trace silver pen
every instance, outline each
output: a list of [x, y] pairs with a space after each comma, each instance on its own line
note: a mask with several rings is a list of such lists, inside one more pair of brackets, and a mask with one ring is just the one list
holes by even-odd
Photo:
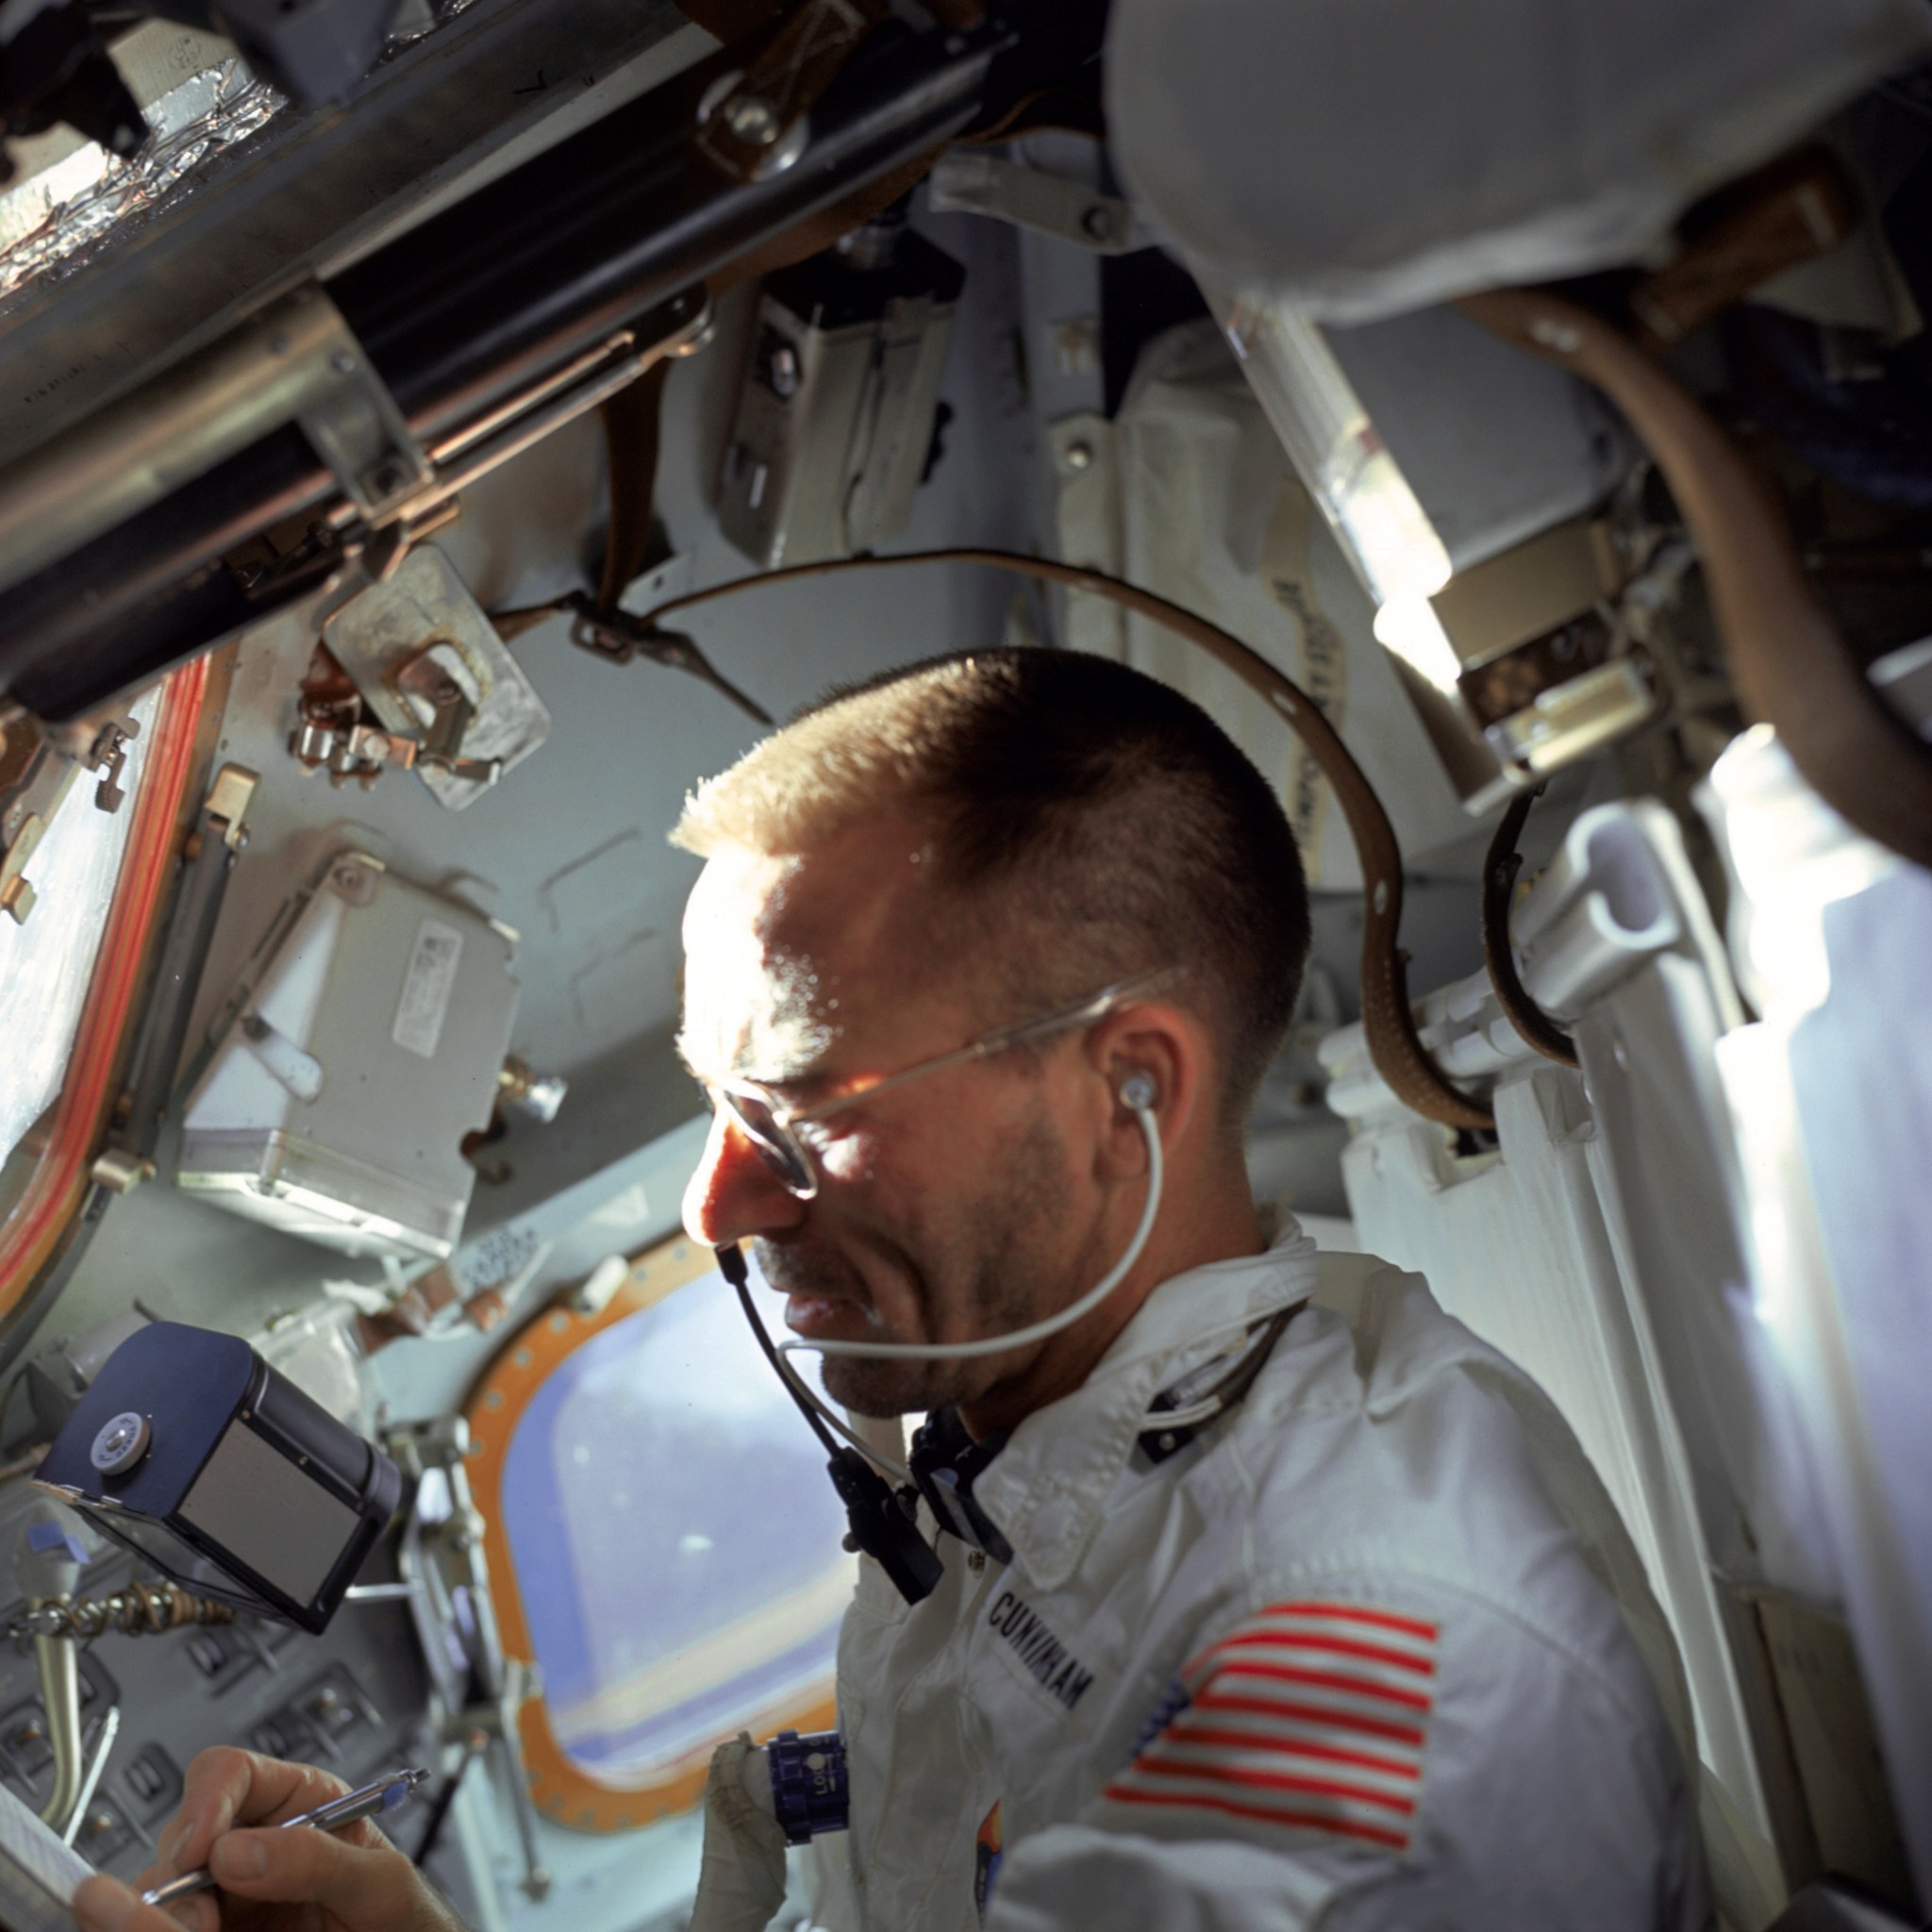
[[[420, 1768], [395, 1772], [305, 1813], [283, 1821], [279, 1829], [305, 1825], [329, 1831], [391, 1809], [405, 1802], [411, 1792], [428, 1778], [428, 1771]], [[207, 1868], [182, 1874], [142, 1893], [142, 1903], [156, 1907], [216, 1886], [218, 1881]]]

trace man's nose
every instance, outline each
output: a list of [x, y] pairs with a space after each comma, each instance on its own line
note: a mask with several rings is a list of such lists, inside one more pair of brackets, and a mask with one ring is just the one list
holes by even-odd
[[808, 1205], [789, 1192], [724, 1106], [715, 1109], [701, 1161], [683, 1194], [683, 1224], [693, 1240], [715, 1247], [755, 1236], [780, 1232], [803, 1224]]

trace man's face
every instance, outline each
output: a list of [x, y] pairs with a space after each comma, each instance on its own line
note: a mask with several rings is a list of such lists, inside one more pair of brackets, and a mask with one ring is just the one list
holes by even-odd
[[[713, 1244], [755, 1236], [764, 1275], [787, 1294], [786, 1324], [808, 1340], [955, 1342], [1012, 1330], [1067, 1305], [1107, 1264], [1102, 1194], [1078, 1135], [1093, 1080], [1074, 1041], [1049, 1044], [1039, 1062], [1018, 1053], [942, 1070], [801, 1129], [819, 1171], [820, 1191], [809, 1203], [791, 1196], [722, 1107], [684, 1205], [692, 1237]], [[789, 1106], [805, 1107], [947, 1052], [1015, 1014], [991, 1010], [979, 995], [988, 962], [958, 958], [922, 826], [895, 816], [852, 827], [809, 855], [774, 858], [734, 849], [709, 860], [687, 908], [684, 1055], [700, 1077], [730, 1074], [760, 1081]], [[958, 1363], [826, 1357], [824, 1384], [837, 1400], [864, 1414], [888, 1415], [974, 1400], [1011, 1381], [1033, 1358], [1029, 1352]]]

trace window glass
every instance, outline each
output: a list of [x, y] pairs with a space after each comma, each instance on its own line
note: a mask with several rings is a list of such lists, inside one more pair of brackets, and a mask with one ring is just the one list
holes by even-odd
[[523, 1412], [506, 1457], [501, 1508], [551, 1724], [561, 1748], [588, 1773], [621, 1782], [692, 1751], [776, 1706], [806, 1703], [832, 1672], [839, 1619], [852, 1592], [855, 1560], [841, 1549], [845, 1515], [826, 1476], [824, 1454], [747, 1334], [734, 1294], [714, 1270], [599, 1334], [562, 1361]]
[[0, 1163], [5, 1161], [60, 1091], [118, 876], [160, 696], [158, 685], [135, 701], [130, 713], [141, 728], [128, 746], [126, 764], [119, 782], [126, 796], [118, 812], [104, 812], [94, 805], [95, 774], [81, 770], [24, 871], [36, 897], [25, 925], [0, 914], [0, 1039], [7, 1042], [6, 1078], [0, 1082]]

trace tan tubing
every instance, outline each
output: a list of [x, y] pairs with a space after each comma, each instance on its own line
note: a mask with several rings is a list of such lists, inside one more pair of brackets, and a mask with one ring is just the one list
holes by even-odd
[[1699, 552], [1732, 678], [1747, 713], [1771, 724], [1804, 777], [1855, 829], [1921, 866], [1932, 867], [1932, 752], [1880, 698], [1816, 596], [1801, 566], [1780, 505], [1726, 434], [1686, 390], [1609, 323], [1569, 300], [1535, 290], [1505, 290], [1466, 298], [1457, 306], [1496, 334], [1591, 381], [1618, 406], [1659, 465]]
[[648, 627], [676, 611], [748, 588], [843, 571], [933, 563], [974, 563], [1100, 595], [1169, 629], [1209, 653], [1264, 698], [1303, 741], [1332, 785], [1356, 845], [1363, 875], [1366, 908], [1361, 967], [1363, 1023], [1370, 1055], [1377, 1073], [1402, 1101], [1422, 1116], [1457, 1128], [1491, 1129], [1494, 1120], [1489, 1108], [1454, 1086], [1422, 1045], [1407, 995], [1405, 957], [1398, 944], [1403, 885], [1400, 851], [1391, 823], [1368, 779], [1317, 707], [1272, 663], [1228, 632], [1177, 605], [1104, 573], [1001, 550], [960, 548], [882, 557], [865, 557], [789, 567], [692, 592], [664, 603], [641, 620]]

